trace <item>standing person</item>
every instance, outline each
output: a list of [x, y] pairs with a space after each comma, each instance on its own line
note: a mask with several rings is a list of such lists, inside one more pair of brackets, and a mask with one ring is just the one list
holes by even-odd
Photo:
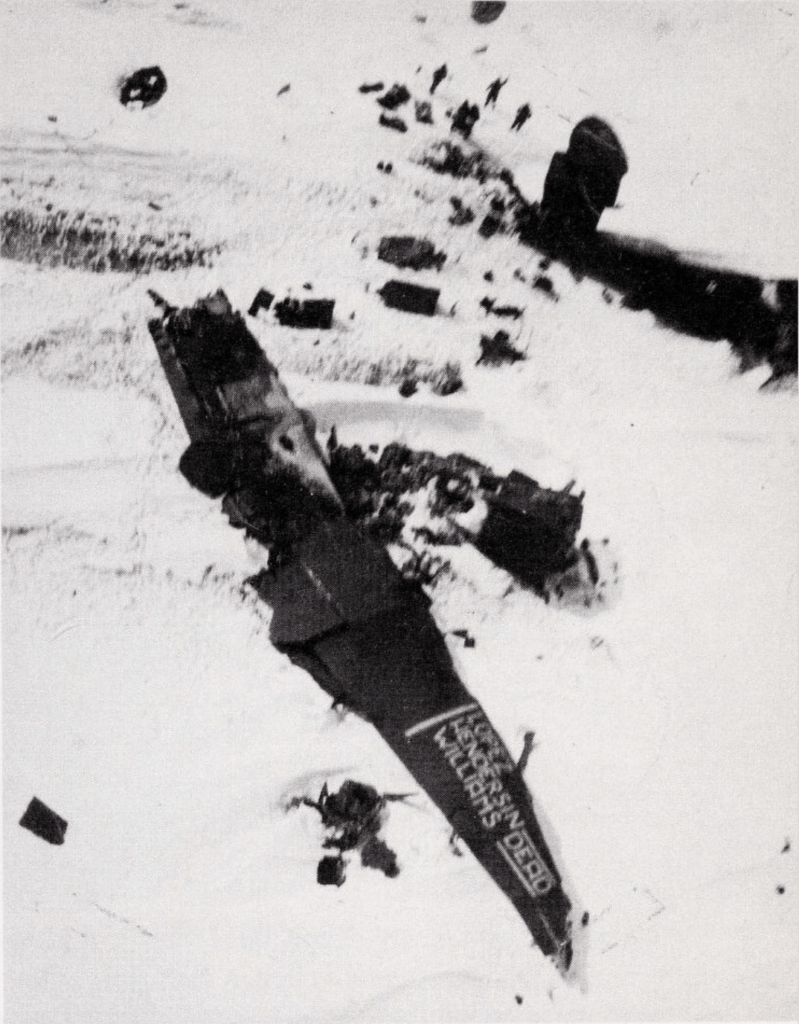
[[515, 129], [518, 131], [531, 116], [532, 112], [530, 105], [526, 103], [518, 108], [513, 122], [511, 126], [511, 130]]
[[489, 104], [495, 106], [501, 88], [507, 83], [508, 79], [502, 80], [496, 78], [488, 87], [486, 100], [484, 106], [488, 108]]
[[434, 94], [435, 90], [443, 79], [447, 76], [448, 72], [446, 64], [443, 64], [434, 71], [432, 84], [430, 88], [430, 95]]

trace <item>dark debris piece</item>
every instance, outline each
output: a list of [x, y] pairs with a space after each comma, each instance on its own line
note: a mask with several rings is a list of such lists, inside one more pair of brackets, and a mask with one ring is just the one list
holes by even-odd
[[403, 795], [389, 794], [380, 795], [374, 787], [349, 779], [344, 781], [337, 793], [329, 793], [325, 783], [317, 803], [306, 798], [293, 800], [290, 806], [307, 805], [317, 810], [328, 833], [323, 846], [339, 851], [337, 856], [327, 856], [319, 863], [317, 877], [318, 883], [341, 885], [344, 880], [344, 852], [359, 850], [363, 866], [380, 870], [391, 879], [399, 874], [396, 855], [379, 836], [385, 807], [388, 801], [403, 799]]
[[262, 288], [257, 292], [248, 311], [248, 315], [255, 317], [261, 309], [268, 311], [270, 308], [275, 296], [266, 289]]
[[317, 882], [321, 885], [334, 885], [339, 887], [345, 882], [345, 866], [342, 856], [325, 856], [320, 861], [317, 868]]
[[400, 310], [428, 316], [435, 316], [440, 291], [406, 282], [389, 280], [378, 292], [386, 306]]
[[286, 298], [274, 306], [274, 311], [279, 323], [283, 326], [307, 329], [329, 329], [332, 325], [333, 313], [335, 300], [312, 299], [301, 300]]
[[480, 236], [487, 239], [491, 237], [501, 229], [502, 225], [502, 218], [496, 212], [492, 211], [485, 216], [478, 229]]
[[471, 208], [463, 204], [461, 200], [457, 197], [451, 197], [450, 202], [454, 210], [453, 214], [449, 219], [449, 223], [455, 226], [462, 226], [471, 222], [476, 218]]
[[376, 83], [364, 83], [359, 88], [359, 93], [366, 94], [384, 90], [384, 83], [381, 81]]
[[429, 101], [415, 101], [415, 117], [417, 122], [425, 124], [433, 124], [432, 107]]
[[401, 84], [395, 83], [384, 96], [380, 97], [377, 101], [384, 109], [392, 111], [405, 104], [410, 98], [410, 93], [406, 86]]
[[493, 22], [499, 17], [506, 6], [505, 0], [474, 0], [471, 12], [473, 20], [479, 24], [487, 24]]
[[402, 133], [407, 132], [407, 125], [399, 116], [391, 116], [381, 113], [379, 120], [379, 124], [383, 126]]
[[555, 301], [557, 301], [559, 297], [550, 278], [542, 274], [539, 274], [534, 278], [532, 286], [535, 289], [540, 291], [549, 296]]
[[477, 365], [483, 364], [495, 367], [525, 359], [525, 355], [510, 344], [508, 332], [500, 330], [492, 337], [482, 335], [480, 342], [481, 354], [477, 361]]
[[568, 565], [582, 518], [582, 499], [566, 491], [554, 491], [540, 487], [536, 480], [514, 471], [502, 480], [494, 494], [486, 493], [489, 513], [474, 544], [481, 552], [497, 564], [540, 592], [548, 575], [562, 571]]
[[447, 258], [445, 253], [436, 251], [433, 243], [426, 239], [419, 239], [412, 236], [386, 236], [381, 239], [378, 249], [378, 259], [396, 266], [402, 269], [407, 268], [418, 270], [433, 268], [440, 270]]
[[33, 797], [18, 824], [53, 845], [63, 845], [68, 823], [37, 798]]
[[480, 116], [479, 107], [475, 104], [470, 104], [465, 100], [457, 110], [453, 118], [451, 126], [451, 130], [460, 134], [466, 139], [470, 137], [473, 129]]
[[120, 102], [127, 107], [138, 103], [143, 108], [153, 105], [161, 99], [167, 90], [167, 80], [161, 68], [156, 66], [139, 69], [123, 81], [120, 90]]

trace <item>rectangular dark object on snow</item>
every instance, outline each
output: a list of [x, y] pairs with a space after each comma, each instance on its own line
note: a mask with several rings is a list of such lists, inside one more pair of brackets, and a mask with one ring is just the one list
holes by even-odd
[[252, 316], [256, 316], [260, 309], [269, 310], [275, 297], [272, 293], [262, 287], [256, 295], [248, 311], [248, 315]]
[[19, 824], [39, 837], [54, 845], [63, 845], [64, 837], [68, 823], [49, 808], [37, 798], [33, 796]]
[[474, 545], [487, 557], [534, 587], [541, 588], [548, 574], [563, 570], [581, 524], [582, 500], [566, 491], [554, 491], [541, 487], [531, 478], [515, 471], [506, 477], [495, 494], [486, 494], [489, 511]]
[[429, 316], [433, 316], [436, 312], [438, 299], [440, 294], [439, 290], [424, 287], [409, 283], [392, 280], [387, 282], [379, 292], [386, 306], [397, 309]]
[[335, 300], [320, 300], [312, 299], [300, 301], [286, 298], [276, 305], [274, 310], [279, 323], [284, 326], [308, 329], [331, 329]]
[[386, 236], [381, 239], [378, 249], [378, 259], [401, 268], [410, 268], [416, 270], [428, 269], [434, 267], [440, 270], [446, 259], [446, 253], [436, 252], [434, 245], [427, 239], [419, 239], [413, 236]]

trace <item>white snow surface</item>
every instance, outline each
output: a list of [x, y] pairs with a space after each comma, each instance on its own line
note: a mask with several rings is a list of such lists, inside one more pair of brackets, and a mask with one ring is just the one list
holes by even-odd
[[[788, 1020], [797, 1016], [797, 511], [795, 390], [762, 391], [766, 366], [742, 374], [729, 346], [679, 335], [556, 265], [549, 268], [559, 302], [530, 287], [540, 257], [510, 237], [449, 225], [449, 197], [480, 198], [477, 183], [437, 176], [417, 162], [428, 145], [449, 135], [445, 111], [465, 98], [482, 104], [490, 80], [509, 77], [495, 110], [483, 110], [473, 140], [513, 172], [528, 197], [538, 195], [550, 156], [580, 117], [597, 112], [616, 126], [632, 168], [602, 226], [701, 250], [769, 274], [796, 273], [796, 3], [511, 3], [492, 25], [475, 25], [464, 2], [262, 4], [253, 0], [20, 0], [2, 5], [4, 166], [19, 194], [39, 188], [56, 205], [147, 226], [169, 221], [226, 246], [213, 267], [139, 277], [2, 262], [3, 669], [5, 1006], [9, 1022], [234, 1024], [286, 1021]], [[178, 305], [222, 287], [242, 311], [259, 288], [337, 300], [332, 332], [290, 331], [264, 316], [247, 320], [299, 404], [314, 411], [322, 440], [334, 424], [342, 441], [466, 452], [504, 473], [515, 467], [553, 488], [574, 480], [585, 493], [582, 533], [602, 554], [609, 596], [589, 609], [544, 603], [467, 546], [450, 550], [452, 571], [429, 592], [441, 630], [469, 629], [476, 646], [448, 637], [459, 672], [515, 754], [535, 730], [526, 778], [575, 911], [575, 967], [567, 980], [533, 946], [521, 918], [471, 855], [454, 856], [446, 822], [368, 723], [333, 711], [324, 692], [269, 644], [269, 611], [243, 584], [257, 567], [240, 534], [175, 472], [187, 439], [147, 330], [150, 286]], [[394, 880], [352, 861], [342, 888], [315, 884], [323, 834], [316, 813], [286, 803], [348, 778], [414, 797], [389, 805], [385, 835], [402, 869]], [[434, 122], [397, 133], [378, 126], [375, 97], [357, 92], [363, 81], [405, 82], [416, 99], [427, 99], [432, 70], [446, 60], [450, 74], [432, 98]], [[480, 335], [504, 326], [477, 305], [486, 293], [526, 310], [508, 329], [528, 358], [505, 369], [476, 366]], [[400, 274], [375, 259], [381, 234], [424, 234], [448, 255], [442, 270]], [[464, 391], [400, 398], [390, 375], [407, 360], [461, 364]], [[433, 320], [385, 309], [373, 292], [394, 275], [442, 289]], [[126, 72], [158, 62], [169, 85], [160, 104], [136, 113], [119, 105], [115, 85]], [[50, 846], [16, 824], [34, 794], [70, 822], [63, 847]], [[534, 115], [518, 135], [508, 125], [524, 100]]]

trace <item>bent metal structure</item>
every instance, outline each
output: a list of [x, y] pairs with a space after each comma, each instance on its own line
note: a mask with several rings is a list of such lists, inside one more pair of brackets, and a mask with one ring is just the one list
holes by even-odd
[[445, 642], [436, 627], [422, 589], [403, 578], [384, 549], [345, 517], [315, 438], [312, 420], [293, 405], [275, 370], [222, 291], [179, 311], [155, 297], [164, 313], [148, 325], [192, 444], [180, 464], [185, 477], [209, 496], [224, 497], [223, 508], [233, 522], [270, 550], [269, 567], [249, 582], [273, 609], [271, 640], [336, 700], [352, 708], [373, 724], [518, 911], [540, 949], [565, 973], [571, 964], [570, 903], [534, 812], [532, 800], [519, 769], [483, 710], [458, 677]]

